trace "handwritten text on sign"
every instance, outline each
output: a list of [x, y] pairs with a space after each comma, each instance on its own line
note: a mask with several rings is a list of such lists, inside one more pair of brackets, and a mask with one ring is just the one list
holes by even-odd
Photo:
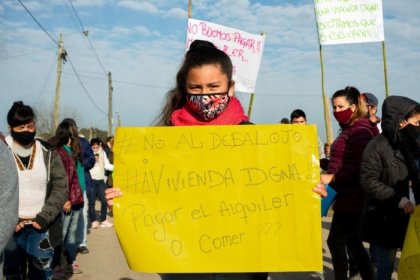
[[235, 272], [258, 271], [322, 271], [320, 212], [320, 198], [310, 190], [319, 180], [316, 130], [314, 126], [270, 125], [232, 126], [118, 128], [115, 141], [115, 185], [121, 189], [125, 196], [114, 200], [114, 215], [117, 234], [130, 267], [134, 270], [145, 272]]
[[382, 0], [314, 0], [317, 23], [318, 28], [319, 40], [321, 45], [334, 44], [358, 43], [384, 41], [384, 33], [382, 7]]
[[265, 36], [249, 33], [209, 22], [193, 19], [188, 19], [187, 35], [186, 50], [188, 50], [191, 43], [197, 39], [210, 41], [221, 50], [222, 50], [230, 56], [234, 67], [233, 79], [235, 80], [235, 90], [248, 93], [254, 93], [255, 89], [258, 72], [263, 52]]

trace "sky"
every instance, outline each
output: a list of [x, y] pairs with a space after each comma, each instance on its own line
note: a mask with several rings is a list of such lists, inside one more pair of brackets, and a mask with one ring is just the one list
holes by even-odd
[[[108, 72], [112, 73], [114, 127], [119, 117], [123, 126], [149, 126], [158, 114], [164, 101], [167, 91], [175, 86], [175, 75], [182, 62], [185, 51], [188, 0], [158, 0], [146, 1], [124, 0], [77, 0], [21, 1], [43, 28], [41, 28], [17, 0], [0, 0], [0, 131], [7, 132], [7, 113], [14, 101], [20, 100], [42, 112], [51, 111], [54, 102], [57, 73], [57, 44], [59, 34], [63, 34], [63, 43], [71, 62], [65, 62], [62, 68], [60, 99], [60, 118], [75, 117], [79, 127], [94, 127], [106, 130], [108, 122]], [[308, 122], [316, 124], [321, 139], [326, 140], [323, 116], [320, 57], [313, 0], [270, 0], [260, 1], [238, 0], [193, 0], [193, 18], [231, 27], [255, 34], [265, 33], [265, 47], [260, 66], [250, 118], [252, 122], [259, 124], [273, 124], [290, 115], [293, 110], [299, 108], [306, 112]], [[389, 95], [403, 95], [419, 101], [420, 61], [420, 0], [383, 0], [384, 26]], [[385, 97], [385, 88], [382, 44], [378, 42], [358, 44], [324, 45], [322, 49], [325, 77], [325, 94], [330, 97], [336, 91], [350, 84], [363, 92], [371, 92], [377, 96], [381, 105]], [[249, 108], [250, 94], [236, 93], [247, 113]], [[338, 132], [337, 122], [333, 119], [334, 135]], [[88, 31], [88, 37], [83, 35], [83, 31]]]

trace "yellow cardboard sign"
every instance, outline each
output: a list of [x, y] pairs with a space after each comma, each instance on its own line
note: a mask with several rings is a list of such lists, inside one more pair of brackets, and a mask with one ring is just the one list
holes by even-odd
[[130, 268], [136, 271], [157, 273], [178, 272], [221, 272], [322, 271], [322, 249], [320, 207], [320, 197], [311, 190], [319, 181], [319, 165], [316, 128], [311, 125], [242, 125], [236, 126], [152, 127], [128, 128], [117, 128], [114, 150], [115, 164], [114, 185], [119, 187], [124, 195], [114, 201], [114, 218], [116, 232]]
[[413, 214], [411, 215], [402, 251], [398, 268], [398, 280], [420, 280], [420, 206], [417, 206]]

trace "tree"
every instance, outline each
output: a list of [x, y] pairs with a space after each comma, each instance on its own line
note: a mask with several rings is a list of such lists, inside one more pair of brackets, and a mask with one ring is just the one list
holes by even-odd
[[[48, 139], [54, 135], [55, 131], [53, 119], [54, 109], [54, 104], [52, 103], [48, 104], [44, 103], [44, 104], [34, 108], [37, 118], [37, 136], [46, 139]], [[61, 120], [65, 118], [73, 118], [76, 122], [78, 124], [82, 122], [82, 119], [79, 113], [73, 108], [66, 105], [61, 109]]]

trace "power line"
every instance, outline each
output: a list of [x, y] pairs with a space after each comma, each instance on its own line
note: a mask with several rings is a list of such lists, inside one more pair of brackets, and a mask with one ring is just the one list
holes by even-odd
[[48, 48], [50, 49], [38, 50], [29, 52], [16, 55], [14, 55], [6, 57], [2, 57], [1, 56], [0, 61], [5, 60], [11, 59], [19, 57], [25, 56], [36, 53], [43, 52], [47, 51], [52, 49], [53, 48]]
[[[70, 58], [67, 53], [65, 51], [64, 55], [68, 60], [75, 74], [85, 93], [88, 97], [94, 106], [101, 112], [105, 114], [108, 114], [103, 111], [100, 108], [94, 101], [88, 92], [80, 77], [75, 68]], [[60, 45], [47, 31], [39, 22], [33, 15], [29, 10], [21, 1], [22, 0], [17, 0], [26, 11], [33, 19], [38, 25], [47, 35], [56, 45], [60, 49]]]
[[104, 72], [105, 75], [107, 75], [107, 72], [97, 53], [90, 39], [88, 38], [90, 37], [86, 37], [91, 47], [91, 48], [93, 51], [101, 67]]
[[51, 62], [50, 68], [48, 72], [48, 76], [47, 74], [46, 79], [43, 85], [39, 91], [38, 94], [38, 98], [42, 92], [44, 92], [47, 85], [50, 80], [51, 74], [53, 70], [55, 59]]
[[33, 15], [29, 10], [21, 1], [22, 0], [18, 0], [18, 1], [20, 4], [33, 19], [38, 25], [47, 35], [54, 43], [57, 47], [60, 47], [59, 44], [48, 32], [39, 22]]
[[[71, 19], [71, 20], [78, 31], [78, 28], [76, 20], [75, 21], [73, 13], [70, 10], [70, 9], [66, 3], [67, 0], [62, 0], [63, 4], [65, 7], [67, 12]], [[76, 32], [79, 33], [79, 31]]]
[[102, 110], [95, 102], [88, 92], [80, 77], [75, 68], [69, 56], [67, 54], [67, 58], [74, 72], [85, 93], [94, 106], [102, 113], [106, 115], [108, 114]]
[[87, 29], [84, 28], [84, 26], [81, 21], [79, 16], [78, 15], [77, 11], [75, 9], [73, 4], [71, 0], [69, 0], [71, 6], [76, 16], [76, 19], [77, 17], [79, 23], [82, 28], [83, 32]]
[[88, 36], [88, 32], [86, 28], [84, 26], [73, 4], [71, 0], [69, 0], [70, 4], [77, 19], [82, 29], [83, 34], [89, 43], [90, 47], [95, 55], [95, 56], [101, 67], [104, 73], [104, 75], [107, 75], [107, 72], [96, 50], [93, 45], [93, 44]]

